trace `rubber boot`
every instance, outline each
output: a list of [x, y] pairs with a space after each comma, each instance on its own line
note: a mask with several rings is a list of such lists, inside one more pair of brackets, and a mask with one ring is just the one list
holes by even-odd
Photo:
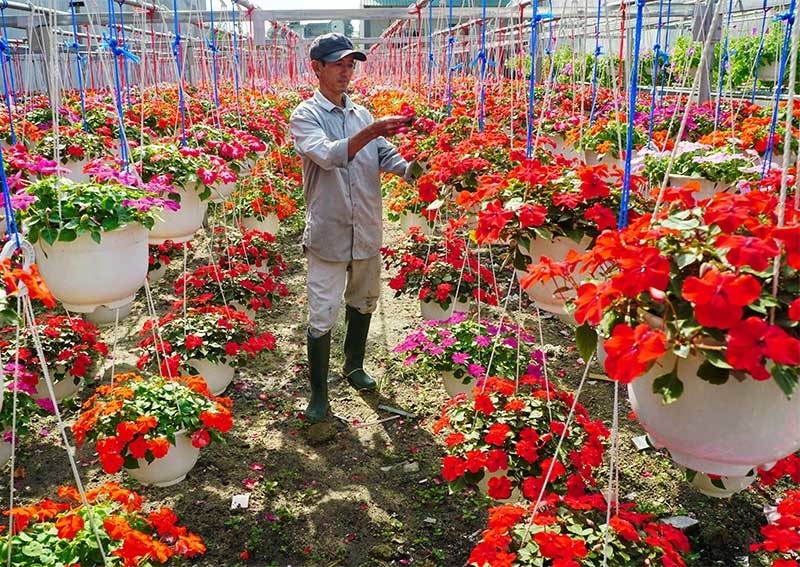
[[328, 389], [328, 378], [330, 351], [331, 335], [330, 331], [317, 338], [312, 337], [310, 332], [307, 336], [307, 349], [311, 390], [311, 396], [305, 414], [306, 419], [313, 423], [323, 421], [326, 417], [329, 410]]
[[347, 304], [346, 313], [347, 331], [343, 349], [345, 357], [343, 375], [353, 387], [359, 390], [374, 390], [377, 385], [374, 379], [369, 376], [363, 369], [363, 364], [366, 347], [366, 343], [372, 314], [363, 314], [351, 306]]

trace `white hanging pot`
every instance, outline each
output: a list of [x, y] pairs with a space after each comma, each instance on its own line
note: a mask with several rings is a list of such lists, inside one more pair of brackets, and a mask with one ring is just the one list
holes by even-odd
[[143, 284], [147, 274], [148, 258], [148, 231], [139, 224], [132, 224], [102, 234], [100, 243], [94, 242], [88, 234], [81, 235], [72, 242], [57, 241], [50, 245], [40, 239], [34, 244], [36, 259], [42, 277], [52, 293], [64, 306], [67, 310], [82, 313], [92, 312], [101, 304], [113, 309], [124, 305], [132, 301], [138, 288]]
[[690, 182], [696, 182], [699, 186], [699, 191], [693, 193], [692, 195], [696, 201], [709, 198], [717, 193], [728, 192], [731, 190], [731, 186], [725, 183], [712, 181], [703, 177], [669, 174], [669, 181], [671, 187], [684, 187]]
[[[55, 393], [56, 403], [73, 396], [83, 387], [84, 383], [83, 379], [75, 377], [68, 372], [63, 378], [54, 382], [53, 387], [54, 395]], [[48, 388], [43, 377], [40, 378], [36, 386], [36, 399], [51, 399]]]
[[272, 213], [267, 214], [263, 220], [259, 220], [258, 218], [248, 216], [242, 218], [241, 224], [246, 230], [250, 231], [255, 230], [268, 233], [274, 236], [277, 235], [279, 227], [279, 220], [276, 214]]
[[6, 463], [10, 460], [12, 454], [13, 448], [12, 444], [4, 439], [4, 432], [0, 432], [0, 468], [4, 467]]
[[[576, 295], [575, 291], [571, 289], [557, 292], [561, 283], [552, 280], [543, 283], [538, 281], [524, 290], [530, 299], [541, 309], [557, 315], [569, 324], [575, 324], [574, 318], [565, 311], [564, 304], [569, 299], [573, 299]], [[557, 262], [564, 261], [571, 249], [583, 253], [588, 249], [591, 239], [585, 235], [579, 243], [567, 237], [559, 236], [549, 240], [538, 238], [532, 238], [528, 247], [519, 246], [520, 252], [532, 259], [530, 263], [538, 263], [543, 255]], [[580, 283], [581, 277], [576, 269], [571, 275]], [[519, 279], [525, 276], [527, 272], [517, 269], [516, 272]]]
[[697, 372], [703, 358], [694, 355], [687, 359], [678, 359], [678, 375], [685, 389], [676, 402], [664, 406], [661, 396], [652, 392], [654, 378], [667, 373], [675, 363], [675, 356], [670, 352], [656, 362], [651, 370], [628, 385], [629, 397], [636, 416], [647, 432], [654, 446], [667, 448], [675, 462], [689, 469], [708, 474], [729, 477], [748, 477], [756, 467], [769, 468], [778, 460], [800, 449], [800, 395], [789, 400], [773, 379], [758, 382], [749, 376], [741, 381], [732, 376], [723, 385], [714, 385], [698, 377]]
[[708, 496], [718, 498], [729, 498], [734, 494], [743, 490], [752, 484], [757, 477], [757, 473], [754, 471], [746, 476], [732, 477], [724, 476], [711, 478], [707, 474], [699, 472], [694, 473], [690, 483], [700, 492]]
[[[498, 477], [507, 476], [507, 470], [499, 470], [494, 472], [490, 472], [484, 469], [484, 476], [478, 481], [477, 486], [481, 493], [489, 497], [489, 480]], [[519, 488], [513, 486], [515, 480], [511, 479], [512, 485], [511, 495], [505, 499], [493, 499], [499, 503], [510, 503], [521, 502], [524, 500], [524, 496]]]
[[208, 205], [208, 201], [201, 201], [199, 197], [200, 188], [196, 186], [187, 188], [176, 188], [181, 197], [180, 207], [178, 211], [161, 210], [158, 214], [160, 219], [156, 221], [149, 235], [149, 244], [160, 244], [167, 240], [171, 240], [176, 243], [182, 243], [191, 240], [198, 229], [202, 226]]
[[193, 446], [189, 437], [183, 432], [176, 432], [175, 437], [175, 443], [170, 445], [167, 453], [164, 457], [156, 459], [149, 463], [144, 459], [137, 459], [138, 468], [131, 469], [124, 468], [128, 474], [142, 484], [164, 487], [171, 486], [183, 480], [195, 465], [199, 457], [200, 449]]
[[466, 395], [467, 399], [473, 399], [472, 394], [472, 390], [475, 386], [475, 379], [470, 375], [466, 374], [467, 383], [463, 383], [462, 380], [456, 378], [454, 372], [450, 370], [443, 370], [439, 372], [445, 390], [450, 397], [454, 397], [462, 393]]
[[116, 308], [110, 308], [104, 305], [99, 306], [92, 312], [83, 314], [83, 318], [88, 321], [99, 327], [107, 327], [114, 326], [117, 322], [121, 322], [130, 315], [132, 308], [133, 302], [131, 301]]
[[230, 364], [224, 363], [214, 363], [204, 359], [192, 359], [186, 362], [186, 365], [195, 369], [204, 380], [212, 394], [216, 396], [221, 395], [230, 384], [233, 379], [235, 369]]
[[[776, 60], [771, 63], [758, 65], [757, 76], [758, 80], [772, 83], [777, 82], [780, 62]], [[785, 75], [788, 74], [788, 65], [785, 71]]]
[[212, 186], [211, 193], [211, 202], [217, 203], [224, 202], [233, 192], [236, 186], [236, 182], [220, 183]]
[[149, 271], [147, 278], [151, 284], [156, 283], [162, 279], [166, 273], [167, 269], [167, 265], [165, 264], [154, 270]]
[[435, 231], [434, 225], [429, 222], [427, 218], [417, 213], [403, 212], [400, 216], [400, 225], [404, 233], [410, 232], [410, 229], [415, 227], [418, 228], [420, 233], [426, 235], [432, 235]]
[[455, 311], [462, 312], [467, 312], [469, 309], [469, 302], [451, 301], [450, 305], [447, 309], [443, 309], [439, 304], [434, 301], [420, 301], [420, 307], [421, 315], [424, 320], [435, 321], [443, 321], [449, 319]]
[[83, 172], [83, 169], [87, 164], [89, 160], [85, 159], [77, 161], [69, 161], [63, 166], [69, 170], [63, 176], [77, 183], [84, 183], [92, 181], [91, 177], [87, 174]]

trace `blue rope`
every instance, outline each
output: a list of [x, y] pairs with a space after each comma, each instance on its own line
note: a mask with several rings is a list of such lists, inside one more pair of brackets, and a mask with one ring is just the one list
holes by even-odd
[[598, 68], [599, 64], [598, 60], [603, 51], [599, 41], [600, 35], [601, 16], [602, 6], [602, 0], [598, 0], [597, 7], [597, 14], [595, 32], [595, 44], [592, 79], [592, 90], [591, 105], [589, 119], [589, 126], [593, 124], [595, 116], [597, 96], [598, 89], [597, 84]]
[[433, 40], [433, 18], [432, 14], [433, 4], [433, 0], [428, 1], [428, 25], [429, 31], [428, 40], [429, 44], [428, 51], [428, 100], [430, 103], [432, 91], [433, 73], [434, 63]]
[[479, 103], [479, 132], [483, 132], [485, 116], [485, 86], [486, 64], [486, 47], [487, 5], [487, 0], [482, 0], [481, 41], [480, 50], [476, 59], [480, 60], [480, 80]]
[[729, 41], [730, 27], [733, 5], [733, 0], [729, 0], [727, 18], [725, 39], [722, 51], [721, 63], [719, 73], [718, 91], [715, 111], [714, 126], [714, 130], [718, 129], [721, 111], [723, 87], [726, 69], [729, 59], [729, 53], [728, 49]]
[[21, 243], [13, 209], [11, 205], [11, 198], [7, 178], [5, 171], [5, 165], [2, 148], [0, 148], [0, 184], [2, 185], [3, 205], [3, 209], [6, 222], [6, 229], [9, 237], [15, 239], [17, 249], [21, 249]]
[[[667, 12], [665, 28], [665, 42], [664, 51], [669, 54], [669, 47], [670, 49], [669, 40], [669, 32], [671, 16], [671, 6], [672, 0], [668, 0], [667, 5]], [[665, 94], [666, 80], [666, 76], [662, 79], [661, 86], [659, 97], [659, 105], [661, 106], [663, 103], [663, 99]]]
[[177, 0], [173, 0], [174, 28], [174, 39], [172, 45], [172, 52], [176, 62], [178, 81], [179, 108], [181, 124], [181, 145], [186, 147], [186, 120], [185, 101], [183, 85], [183, 78], [182, 65], [180, 57], [180, 49], [181, 37], [179, 31], [179, 17], [177, 4]]
[[8, 53], [10, 50], [10, 46], [4, 39], [0, 39], [0, 71], [2, 72], [3, 76], [4, 98], [8, 116], [11, 140], [12, 145], [16, 145], [16, 136], [13, 123], [13, 117], [11, 100], [9, 94], [9, 90], [8, 81], [6, 77], [6, 65], [8, 64], [9, 70], [11, 67], [10, 56]]
[[[8, 38], [8, 30], [6, 21], [4, 11], [8, 6], [7, 0], [0, 0], [0, 21], [2, 22], [3, 38]], [[15, 105], [17, 104], [16, 87], [13, 70], [13, 66], [9, 64], [9, 75], [12, 91], [12, 99]], [[10, 62], [12, 57], [10, 50], [7, 55], [7, 61]]]
[[656, 41], [653, 47], [654, 54], [653, 69], [653, 82], [651, 96], [651, 105], [649, 117], [648, 140], [648, 144], [652, 139], [654, 124], [654, 118], [656, 102], [656, 94], [657, 90], [659, 65], [661, 58], [665, 57], [665, 64], [668, 57], [666, 53], [660, 47], [663, 10], [663, 0], [659, 0], [659, 12], [657, 28]]
[[529, 81], [529, 96], [527, 114], [526, 153], [527, 159], [531, 159], [533, 148], [533, 117], [534, 115], [536, 60], [535, 54], [537, 41], [537, 31], [539, 19], [537, 14], [538, 8], [538, 1], [533, 1], [531, 4], [533, 11], [530, 24], [531, 28], [530, 33], [530, 49], [531, 63]]
[[759, 65], [760, 57], [763, 49], [765, 34], [767, 14], [769, 10], [767, 6], [767, 0], [763, 0], [762, 8], [763, 12], [761, 25], [759, 46], [756, 53], [753, 71], [753, 87], [751, 95], [751, 104], [755, 103], [756, 90], [757, 86], [757, 72]]
[[126, 50], [125, 46], [120, 48], [116, 34], [116, 20], [113, 0], [107, 0], [109, 16], [109, 36], [103, 33], [103, 37], [105, 44], [111, 51], [113, 64], [115, 83], [115, 99], [119, 125], [121, 145], [120, 146], [120, 157], [123, 167], [127, 168], [129, 162], [124, 120], [124, 113], [122, 105], [121, 83], [119, 69], [117, 62], [117, 57], [122, 56], [137, 57]]
[[[131, 90], [129, 76], [129, 65], [128, 67], [129, 57], [125, 56], [123, 60], [123, 68], [126, 91], [126, 95], [128, 108], [132, 107], [131, 98]], [[126, 0], [116, 0], [120, 5], [120, 10], [119, 14], [120, 16], [121, 42], [122, 46], [126, 46], [124, 15], [123, 5]]]
[[215, 121], [218, 127], [220, 127], [220, 121], [219, 110], [220, 106], [219, 101], [218, 75], [217, 66], [217, 54], [219, 50], [216, 44], [215, 35], [215, 26], [214, 17], [213, 2], [209, 3], [210, 9], [211, 40], [206, 43], [212, 54], [213, 95], [215, 107], [217, 111], [215, 114]]
[[791, 0], [789, 8], [787, 12], [775, 16], [772, 21], [786, 21], [786, 26], [781, 53], [778, 80], [775, 90], [771, 121], [768, 140], [762, 167], [761, 177], [763, 178], [766, 173], [768, 165], [771, 161], [773, 154], [774, 145], [773, 141], [778, 119], [778, 109], [782, 87], [783, 79], [789, 55], [789, 51], [791, 43], [792, 30], [795, 20], [796, 0]]
[[78, 34], [76, 14], [73, 0], [70, 0], [69, 4], [70, 8], [73, 34], [73, 42], [68, 45], [69, 49], [74, 51], [75, 55], [80, 98], [81, 112], [83, 127], [84, 131], [89, 132], [89, 127], [86, 118], [86, 108], [84, 87], [83, 66], [83, 61], [80, 52], [80, 47], [78, 41]]
[[626, 136], [626, 148], [622, 189], [618, 222], [618, 229], [626, 228], [628, 222], [628, 212], [631, 184], [631, 161], [633, 150], [633, 134], [635, 126], [636, 104], [636, 95], [638, 87], [638, 72], [643, 22], [643, 10], [647, 0], [637, 0], [637, 8], [634, 47], [633, 61], [631, 73], [631, 82], [629, 94], [628, 126]]
[[451, 116], [452, 104], [452, 77], [454, 69], [452, 65], [453, 48], [455, 40], [453, 33], [453, 0], [448, 0], [448, 6], [449, 12], [448, 21], [449, 35], [448, 39], [447, 60], [448, 73], [447, 88], [447, 116]]

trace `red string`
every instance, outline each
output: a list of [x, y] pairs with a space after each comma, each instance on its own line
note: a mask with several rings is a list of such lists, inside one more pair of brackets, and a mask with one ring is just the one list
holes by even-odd
[[623, 63], [625, 59], [624, 55], [626, 14], [626, 4], [624, 0], [621, 4], [621, 17], [620, 40], [619, 60], [618, 73], [618, 78], [617, 82], [618, 90], [621, 94], [623, 90], [624, 65]]
[[87, 66], [89, 67], [90, 81], [90, 86], [91, 90], [95, 90], [94, 73], [92, 62], [92, 57], [91, 36], [88, 29], [88, 24], [83, 24], [84, 30], [87, 37]]
[[147, 14], [149, 21], [150, 32], [151, 36], [152, 64], [156, 95], [158, 92], [158, 85], [159, 81], [157, 64], [158, 58], [156, 48], [154, 27], [153, 23], [154, 15], [154, 10], [148, 10]]
[[250, 80], [251, 90], [255, 90], [255, 67], [253, 63], [253, 59], [255, 54], [253, 39], [254, 28], [253, 19], [253, 6], [247, 10], [247, 14], [249, 21], [250, 34], [248, 44], [249, 44], [248, 63], [248, 73]]
[[422, 35], [421, 16], [421, 12], [420, 8], [416, 8], [417, 16], [417, 81], [418, 89], [422, 84]]

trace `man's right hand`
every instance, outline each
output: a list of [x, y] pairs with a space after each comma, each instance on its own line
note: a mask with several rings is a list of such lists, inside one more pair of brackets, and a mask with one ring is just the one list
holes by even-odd
[[397, 115], [399, 116], [392, 116], [384, 117], [373, 122], [371, 125], [375, 130], [377, 136], [390, 137], [398, 133], [406, 131], [409, 125], [409, 117]]

